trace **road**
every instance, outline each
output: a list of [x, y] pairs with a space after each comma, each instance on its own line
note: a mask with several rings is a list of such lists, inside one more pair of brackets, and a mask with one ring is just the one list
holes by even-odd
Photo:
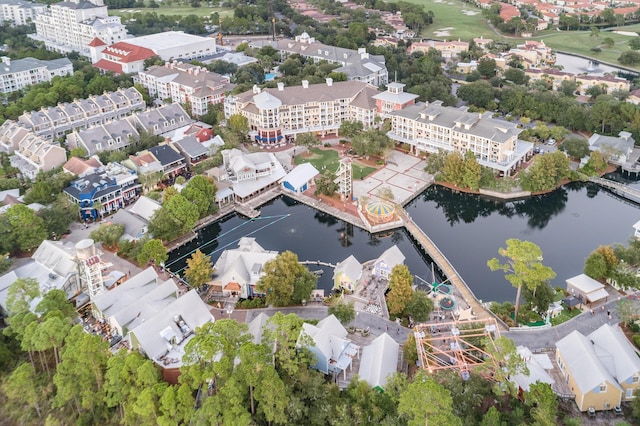
[[[617, 303], [621, 299], [614, 299], [595, 309], [593, 316], [590, 311], [586, 311], [566, 322], [554, 327], [541, 329], [533, 329], [505, 332], [501, 334], [511, 339], [518, 345], [522, 345], [526, 346], [533, 351], [552, 347], [555, 351], [555, 343], [570, 333], [575, 329], [585, 335], [589, 334], [605, 323], [616, 324], [620, 321], [615, 312]], [[633, 298], [634, 302], [640, 306], [640, 303], [637, 298]], [[607, 312], [611, 312], [611, 320], [607, 316]]]

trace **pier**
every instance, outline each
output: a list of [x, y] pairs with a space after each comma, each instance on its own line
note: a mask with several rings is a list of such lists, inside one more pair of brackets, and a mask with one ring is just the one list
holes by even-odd
[[318, 261], [320, 260], [313, 261], [309, 260], [307, 261], [301, 261], [298, 263], [305, 265], [314, 265], [323, 266], [327, 267], [334, 268], [337, 266], [328, 262]]
[[607, 179], [596, 177], [590, 177], [589, 181], [597, 184], [609, 190], [615, 194], [621, 197], [634, 202], [635, 203], [640, 203], [640, 190], [630, 187], [627, 185]]
[[475, 296], [461, 276], [445, 256], [427, 235], [409, 218], [403, 209], [399, 214], [403, 220], [405, 228], [417, 244], [429, 255], [451, 283], [460, 294], [466, 303], [470, 306], [473, 313], [479, 320], [486, 320], [490, 318], [497, 320], [499, 326], [504, 330], [508, 330], [508, 326], [501, 320], [491, 313]]

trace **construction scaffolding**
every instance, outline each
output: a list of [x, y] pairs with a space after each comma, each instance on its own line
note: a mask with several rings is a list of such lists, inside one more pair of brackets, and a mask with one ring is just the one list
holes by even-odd
[[421, 368], [431, 373], [438, 370], [457, 370], [464, 380], [468, 379], [471, 371], [476, 369], [479, 374], [491, 379], [499, 366], [492, 354], [497, 351], [495, 340], [500, 337], [497, 322], [493, 317], [481, 320], [479, 319], [419, 324], [414, 327], [414, 335], [416, 342], [419, 363]]

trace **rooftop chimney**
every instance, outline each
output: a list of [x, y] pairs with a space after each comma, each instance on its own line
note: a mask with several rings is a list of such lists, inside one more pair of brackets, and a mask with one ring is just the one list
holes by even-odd
[[307, 89], [309, 85], [309, 84], [308, 80], [302, 80], [302, 85], [303, 89]]
[[327, 86], [332, 86], [333, 80], [332, 78], [326, 78], [326, 82]]
[[284, 89], [284, 83], [282, 82], [278, 82], [277, 85], [278, 91], [283, 91]]

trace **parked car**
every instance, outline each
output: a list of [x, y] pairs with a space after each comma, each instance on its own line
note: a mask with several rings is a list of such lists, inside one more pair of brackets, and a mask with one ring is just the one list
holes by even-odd
[[556, 140], [552, 138], [550, 138], [549, 140], [548, 138], [547, 145], [552, 146], [554, 146], [556, 144]]

